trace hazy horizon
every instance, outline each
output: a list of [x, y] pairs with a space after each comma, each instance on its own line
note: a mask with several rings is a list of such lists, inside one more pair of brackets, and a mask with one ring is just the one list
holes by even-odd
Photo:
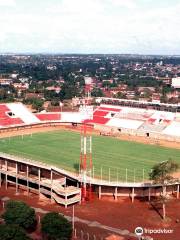
[[125, 55], [131, 56], [129, 55], [136, 56], [148, 56], [168, 57], [180, 57], [180, 54], [149, 54], [133, 53], [90, 53], [92, 52], [86, 53], [81, 53], [77, 52], [75, 53], [71, 52], [67, 53], [55, 52], [0, 52], [0, 55], [112, 55], [127, 56]]

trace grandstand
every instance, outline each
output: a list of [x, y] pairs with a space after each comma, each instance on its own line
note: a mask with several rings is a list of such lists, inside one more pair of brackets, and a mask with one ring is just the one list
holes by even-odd
[[[122, 106], [118, 106], [102, 104], [94, 110], [93, 115], [93, 120], [86, 120], [87, 123], [93, 123], [96, 128], [100, 129], [100, 126], [108, 127], [113, 128], [125, 133], [127, 132], [131, 134], [133, 130], [136, 135], [140, 134], [140, 135], [144, 134], [145, 136], [155, 134], [155, 133], [163, 135], [164, 131], [171, 123], [175, 121], [177, 117], [179, 117], [179, 113], [168, 112], [164, 111], [160, 111], [153, 109], [149, 109], [137, 108]], [[176, 136], [173, 133], [172, 136]], [[132, 130], [131, 132], [127, 130]], [[171, 133], [170, 131], [166, 133]]]
[[23, 125], [36, 123], [40, 122], [40, 120], [26, 108], [23, 104], [19, 103], [11, 103], [7, 104], [0, 104], [0, 127], [6, 127], [19, 125]]
[[101, 104], [94, 109], [90, 106], [91, 107], [81, 107], [79, 112], [45, 112], [45, 111], [35, 114], [31, 113], [23, 104], [19, 103], [8, 103], [6, 104], [0, 104], [0, 128], [2, 129], [10, 127], [22, 126], [26, 126], [34, 124], [46, 123], [50, 122], [65, 123], [82, 123], [93, 124], [95, 129], [101, 130], [106, 127], [112, 129], [125, 133], [155, 137], [159, 137], [163, 138], [170, 137], [179, 139], [179, 125], [180, 113], [178, 112], [159, 111], [155, 109], [141, 108], [136, 108], [128, 106], [118, 106], [110, 104]]

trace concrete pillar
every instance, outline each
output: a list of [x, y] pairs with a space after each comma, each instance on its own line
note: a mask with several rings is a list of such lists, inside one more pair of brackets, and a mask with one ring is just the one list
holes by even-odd
[[8, 163], [6, 159], [5, 161], [5, 166], [7, 172], [8, 170]]
[[41, 175], [41, 171], [39, 167], [38, 171], [38, 175], [39, 185], [39, 196], [40, 194], [40, 187]]
[[162, 186], [162, 191], [164, 197], [166, 194], [166, 186]]
[[115, 199], [117, 202], [117, 187], [115, 187]]
[[134, 186], [132, 189], [132, 204], [134, 201]]
[[151, 188], [149, 186], [148, 193], [148, 201], [151, 201]]
[[7, 174], [6, 172], [5, 179], [5, 181], [6, 191], [8, 186], [7, 179]]
[[66, 176], [65, 179], [65, 188], [67, 186], [66, 183]]
[[179, 183], [177, 186], [177, 200], [179, 197]]
[[65, 208], [67, 208], [67, 195], [65, 195]]
[[27, 176], [26, 175], [27, 179], [27, 192], [29, 195], [29, 166], [27, 165], [26, 170], [26, 174]]
[[51, 203], [52, 201], [52, 192], [53, 180], [53, 173], [51, 169]]
[[99, 186], [99, 199], [101, 199], [101, 186]]
[[16, 161], [16, 194], [18, 191], [18, 165]]
[[142, 188], [141, 195], [141, 197], [144, 197], [144, 188]]
[[79, 192], [80, 196], [80, 199], [79, 204], [81, 204], [82, 195], [81, 190], [80, 188], [80, 194]]
[[18, 173], [18, 163], [16, 161], [16, 176]]
[[165, 195], [167, 191], [167, 187], [165, 185], [164, 189], [164, 193]]

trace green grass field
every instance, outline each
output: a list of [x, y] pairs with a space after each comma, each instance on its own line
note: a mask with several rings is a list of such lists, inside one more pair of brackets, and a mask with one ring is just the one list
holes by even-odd
[[[161, 147], [153, 145], [147, 145], [133, 142], [123, 141], [114, 138], [99, 136], [93, 136], [93, 155], [94, 175], [100, 177], [102, 172], [103, 178], [109, 179], [109, 175], [111, 180], [125, 181], [127, 175], [127, 181], [136, 181], [143, 180], [143, 174], [146, 180], [148, 177], [148, 173], [154, 164], [163, 161], [167, 160], [170, 158], [180, 163], [180, 150]], [[30, 135], [18, 136], [10, 138], [0, 139], [0, 151], [11, 154], [24, 157], [43, 162], [69, 170], [74, 171], [78, 171], [79, 158], [80, 154], [80, 134], [75, 132], [63, 131], [50, 131], [52, 132], [37, 133], [32, 135], [32, 138]], [[144, 174], [142, 173], [144, 168]]]

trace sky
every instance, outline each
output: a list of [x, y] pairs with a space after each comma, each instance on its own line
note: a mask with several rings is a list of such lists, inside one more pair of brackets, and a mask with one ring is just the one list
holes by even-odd
[[0, 0], [0, 53], [10, 52], [17, 53], [104, 53], [114, 54], [112, 53], [123, 54], [147, 54], [180, 55], [180, 0]]

